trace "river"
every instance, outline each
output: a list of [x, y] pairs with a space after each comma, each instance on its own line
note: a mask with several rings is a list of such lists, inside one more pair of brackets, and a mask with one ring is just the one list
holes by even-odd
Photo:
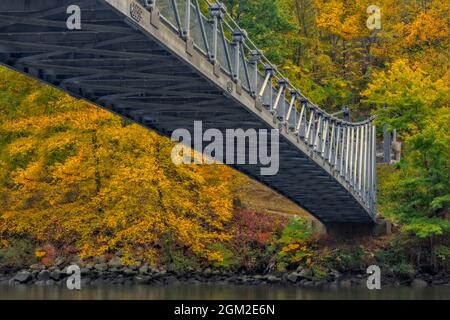
[[450, 300], [450, 286], [442, 286], [423, 288], [399, 287], [386, 287], [377, 291], [372, 291], [362, 288], [303, 288], [280, 286], [252, 286], [210, 285], [182, 285], [160, 286], [115, 286], [87, 287], [77, 291], [70, 291], [64, 287], [58, 286], [22, 286], [0, 286], [0, 300], [11, 299], [21, 299], [25, 300], [36, 299], [40, 300], [45, 299], [55, 300], [59, 299], [70, 300], [123, 300], [127, 299], [138, 300], [183, 300], [187, 299], [198, 300], [252, 300], [256, 299], [267, 300], [308, 300], [329, 299], [334, 300], [381, 299], [385, 300], [394, 299], [408, 300], [413, 299], [431, 299]]

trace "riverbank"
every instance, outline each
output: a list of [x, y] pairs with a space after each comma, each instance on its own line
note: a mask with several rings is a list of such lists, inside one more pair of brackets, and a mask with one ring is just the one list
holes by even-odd
[[[82, 286], [124, 285], [176, 285], [180, 284], [193, 285], [209, 284], [214, 285], [243, 285], [256, 286], [263, 285], [270, 286], [277, 285], [301, 287], [321, 287], [340, 288], [365, 287], [368, 275], [364, 273], [341, 273], [335, 270], [328, 270], [326, 274], [318, 278], [313, 275], [309, 269], [300, 269], [290, 272], [276, 272], [268, 274], [251, 274], [214, 270], [210, 268], [180, 272], [169, 271], [162, 268], [156, 268], [145, 265], [138, 267], [113, 265], [118, 262], [113, 259], [111, 261], [94, 264], [81, 265], [81, 280]], [[11, 285], [64, 286], [68, 277], [67, 270], [67, 265], [52, 266], [48, 267], [41, 264], [36, 264], [21, 270], [3, 270], [0, 274], [0, 285]], [[419, 274], [408, 278], [396, 276], [387, 272], [382, 278], [382, 285], [395, 287], [402, 286], [410, 286], [416, 288], [422, 288], [432, 286], [450, 286], [450, 275], [444, 274]]]

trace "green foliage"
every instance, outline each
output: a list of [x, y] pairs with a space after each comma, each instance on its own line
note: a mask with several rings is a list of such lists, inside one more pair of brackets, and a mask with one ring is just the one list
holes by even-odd
[[399, 239], [394, 239], [387, 248], [384, 248], [376, 253], [375, 256], [376, 263], [384, 267], [388, 267], [394, 265], [402, 264], [408, 261], [408, 254], [406, 249], [408, 244], [403, 241]]
[[366, 269], [369, 264], [369, 257], [366, 251], [361, 247], [350, 247], [348, 248], [341, 248], [335, 249], [330, 252], [320, 259], [324, 265], [331, 269], [335, 269], [341, 272], [359, 272]]
[[214, 261], [213, 266], [217, 268], [227, 270], [231, 270], [239, 268], [242, 264], [238, 256], [235, 255], [230, 247], [225, 244], [219, 243], [216, 244], [212, 245], [212, 250], [213, 250], [217, 252], [223, 257], [222, 261], [215, 262]]
[[392, 266], [392, 270], [395, 275], [406, 279], [412, 278], [416, 273], [417, 272], [414, 266], [410, 263], [401, 263]]
[[444, 245], [439, 245], [434, 248], [434, 252], [433, 252], [437, 260], [439, 265], [445, 268], [450, 268], [450, 246]]
[[294, 30], [295, 26], [289, 21], [289, 17], [284, 10], [283, 1], [277, 0], [261, 0], [255, 1], [241, 0], [237, 1], [233, 0], [226, 0], [224, 2], [232, 16], [236, 19], [240, 26], [244, 29], [251, 35], [251, 39], [262, 49], [269, 59], [276, 63], [284, 63], [289, 56], [291, 44], [286, 36], [289, 32]]
[[450, 110], [446, 102], [448, 98], [448, 88], [439, 80], [434, 82], [428, 77], [424, 76], [422, 70], [412, 70], [403, 60], [393, 65], [387, 74], [381, 74], [379, 79], [374, 80], [365, 93], [368, 102], [375, 103], [381, 105], [383, 98], [388, 104], [388, 108], [380, 107], [379, 111], [380, 115], [379, 122], [385, 122], [398, 129], [405, 142], [403, 158], [396, 170], [390, 170], [381, 166], [379, 181], [381, 209], [387, 216], [402, 226], [402, 230], [422, 238], [442, 235], [450, 231], [450, 224], [447, 216], [449, 212], [450, 167]]
[[448, 84], [442, 80], [435, 81], [420, 68], [413, 69], [410, 65], [410, 61], [403, 59], [399, 59], [389, 65], [387, 71], [383, 70], [373, 75], [373, 80], [363, 94], [365, 98], [363, 102], [376, 108], [377, 120], [379, 124], [388, 124], [390, 129], [396, 128], [402, 137], [406, 139], [422, 131], [429, 125], [430, 119], [433, 119], [441, 113], [446, 111], [443, 108], [448, 105], [449, 97]]
[[282, 270], [286, 269], [292, 266], [297, 265], [301, 263], [310, 264], [313, 254], [310, 246], [313, 239], [313, 230], [306, 219], [296, 218], [292, 218], [283, 231], [281, 237], [278, 241], [279, 250], [277, 257], [277, 269]]
[[0, 249], [0, 266], [14, 268], [20, 268], [26, 266], [28, 266], [37, 261], [34, 252], [34, 246], [31, 240], [25, 239], [11, 239], [9, 244], [5, 247]]

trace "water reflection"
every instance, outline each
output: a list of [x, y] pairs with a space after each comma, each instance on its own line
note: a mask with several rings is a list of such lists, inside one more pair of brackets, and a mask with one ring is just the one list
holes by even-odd
[[0, 299], [46, 299], [55, 300], [59, 299], [72, 300], [80, 299], [89, 300], [123, 300], [127, 299], [140, 300], [178, 300], [193, 299], [228, 300], [232, 299], [245, 300], [264, 299], [285, 300], [294, 300], [341, 299], [345, 300], [372, 299], [440, 299], [450, 300], [450, 287], [436, 287], [419, 289], [406, 287], [392, 288], [385, 288], [379, 291], [371, 291], [361, 288], [342, 289], [334, 288], [301, 288], [277, 286], [230, 286], [208, 285], [174, 285], [170, 286], [116, 286], [86, 287], [79, 291], [70, 291], [64, 287], [24, 286], [0, 286]]

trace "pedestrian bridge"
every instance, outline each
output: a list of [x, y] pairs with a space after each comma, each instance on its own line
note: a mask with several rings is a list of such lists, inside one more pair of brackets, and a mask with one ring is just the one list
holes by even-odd
[[[202, 121], [204, 129], [280, 129], [279, 153], [280, 168], [277, 175], [261, 177], [259, 165], [233, 165], [236, 169], [274, 189], [307, 210], [326, 225], [339, 224], [373, 224], [376, 219], [376, 184], [375, 127], [372, 119], [357, 123], [345, 121], [326, 112], [307, 98], [307, 93], [296, 89], [257, 48], [246, 33], [231, 19], [222, 4], [195, 0], [1, 0], [0, 5], [0, 62], [11, 68], [134, 121], [165, 135], [169, 135], [178, 128], [193, 130], [194, 121]], [[80, 30], [76, 25], [77, 9], [74, 5], [80, 9]]]

